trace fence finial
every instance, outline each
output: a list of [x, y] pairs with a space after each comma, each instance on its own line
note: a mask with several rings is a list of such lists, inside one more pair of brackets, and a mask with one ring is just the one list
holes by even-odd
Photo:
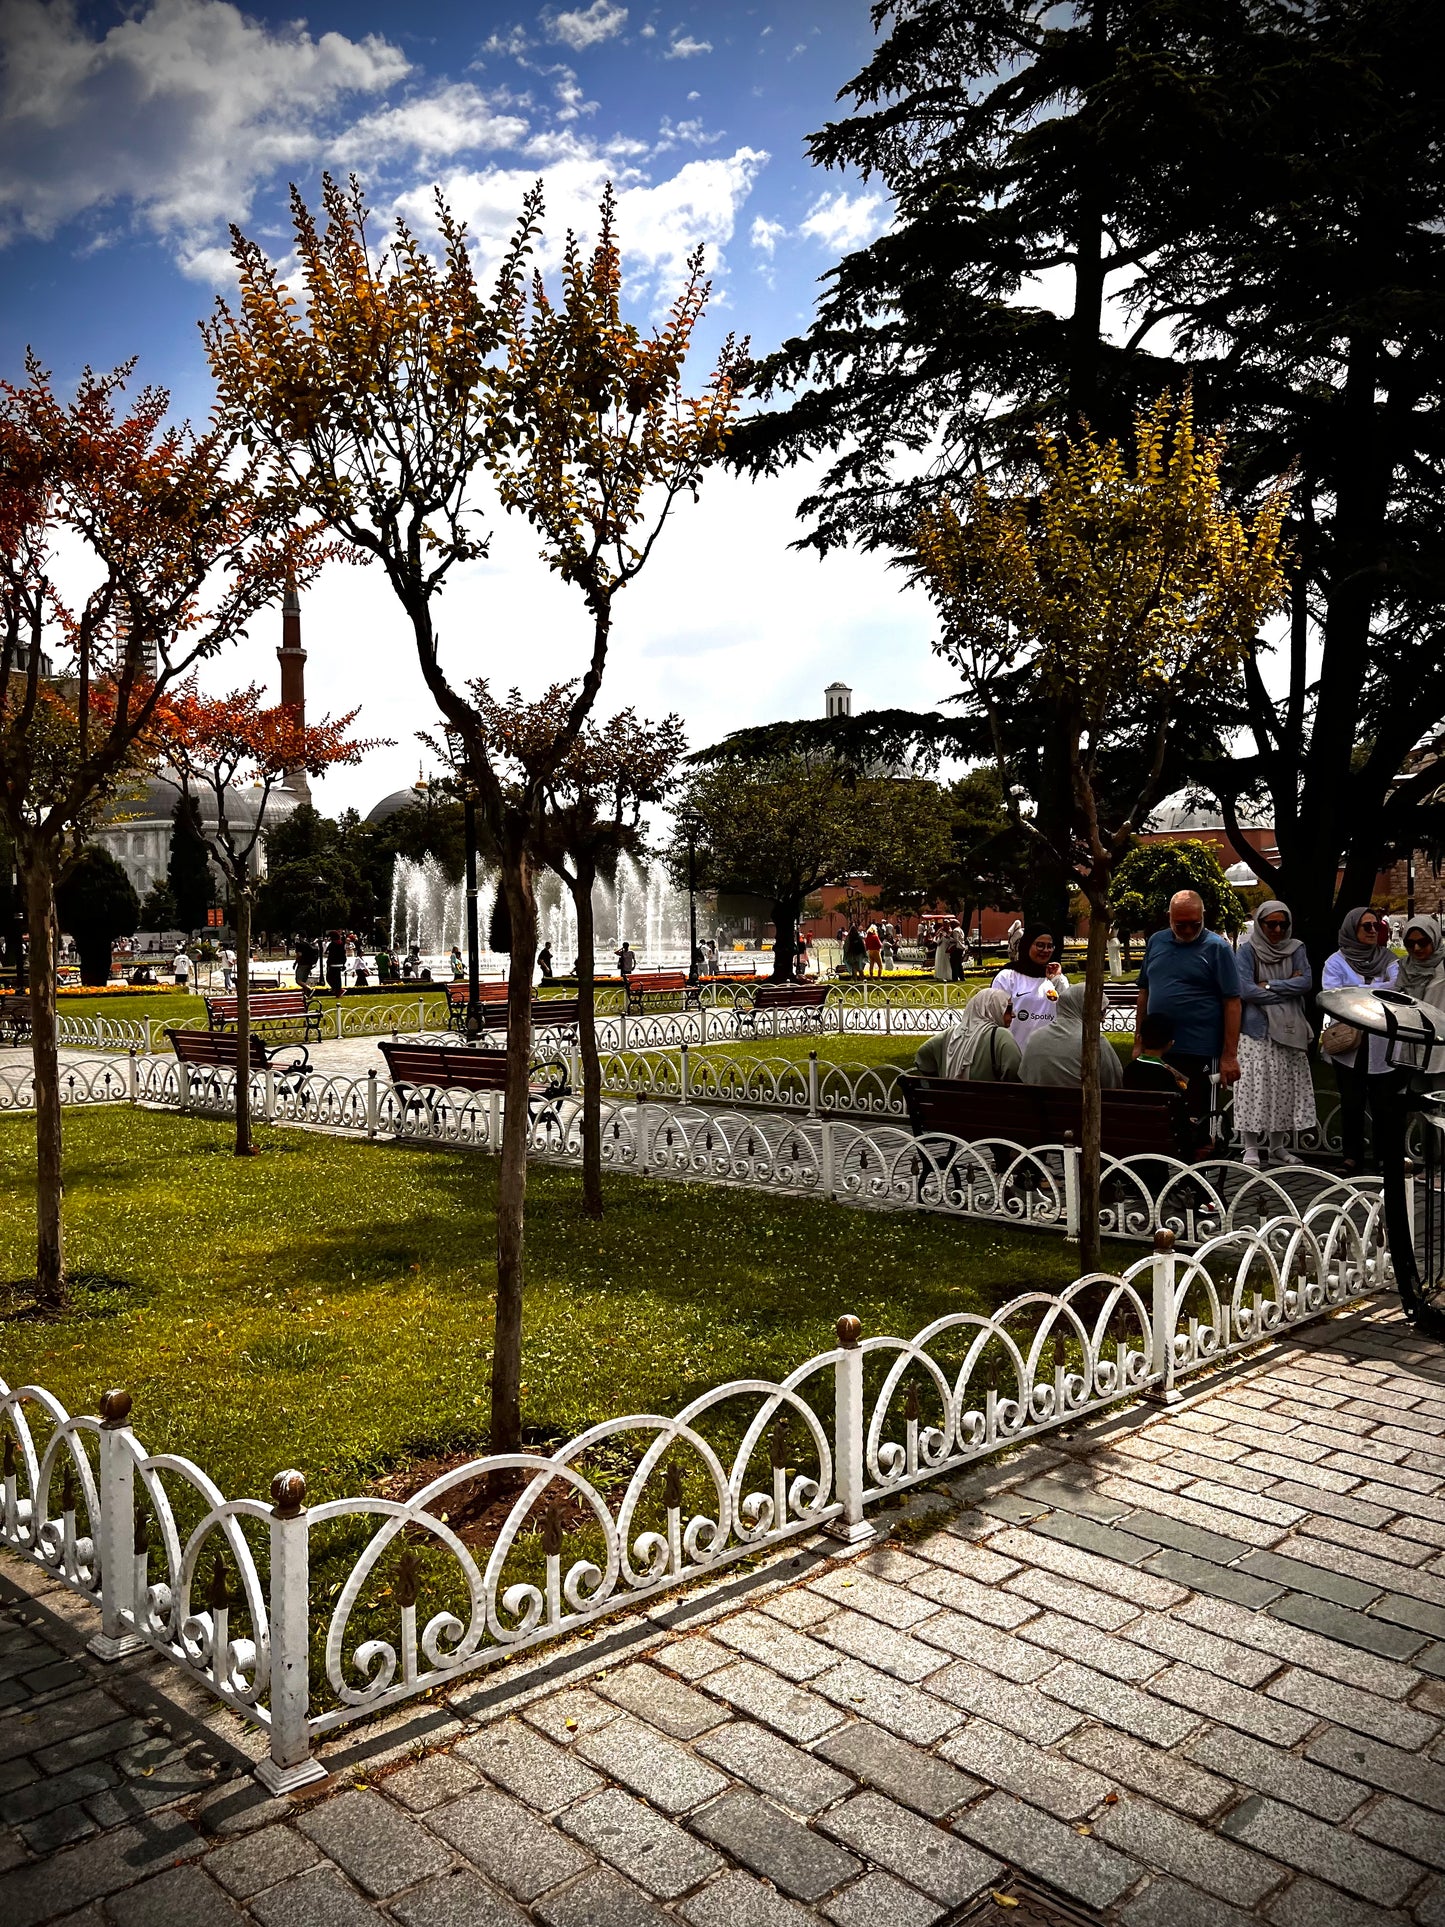
[[277, 1515], [283, 1518], [297, 1517], [304, 1508], [307, 1494], [305, 1477], [299, 1470], [289, 1469], [280, 1472], [272, 1479], [271, 1492]]
[[132, 1410], [132, 1400], [130, 1394], [123, 1389], [115, 1388], [102, 1394], [99, 1405], [100, 1417], [108, 1427], [120, 1427], [126, 1423]]
[[840, 1345], [846, 1349], [856, 1348], [861, 1342], [861, 1322], [855, 1315], [845, 1314], [837, 1320], [836, 1331]]
[[1176, 1235], [1173, 1230], [1162, 1227], [1156, 1230], [1154, 1240], [1154, 1250], [1163, 1253], [1173, 1251], [1176, 1244]]

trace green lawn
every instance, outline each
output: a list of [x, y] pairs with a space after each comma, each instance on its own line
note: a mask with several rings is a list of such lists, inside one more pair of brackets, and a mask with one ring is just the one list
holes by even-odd
[[[318, 1496], [356, 1490], [387, 1472], [484, 1443], [494, 1295], [495, 1160], [262, 1129], [262, 1157], [237, 1163], [223, 1125], [136, 1110], [70, 1112], [66, 1126], [68, 1253], [76, 1281], [73, 1310], [54, 1322], [33, 1316], [24, 1284], [0, 1285], [0, 1376], [47, 1385], [73, 1410], [90, 1410], [112, 1384], [132, 1391], [137, 1432], [150, 1449], [186, 1452], [233, 1495], [263, 1494], [275, 1469], [298, 1463]], [[867, 1331], [909, 1334], [947, 1310], [991, 1307], [1025, 1289], [1055, 1288], [1075, 1274], [1070, 1249], [1059, 1239], [973, 1227], [940, 1218], [884, 1215], [718, 1187], [611, 1177], [608, 1218], [597, 1227], [579, 1217], [577, 1173], [537, 1168], [529, 1186], [524, 1412], [534, 1438], [562, 1439], [597, 1419], [634, 1410], [669, 1412], [703, 1389], [740, 1374], [778, 1375], [831, 1342], [838, 1313], [857, 1312]], [[33, 1269], [33, 1124], [20, 1118], [0, 1123], [0, 1279], [23, 1280]]]

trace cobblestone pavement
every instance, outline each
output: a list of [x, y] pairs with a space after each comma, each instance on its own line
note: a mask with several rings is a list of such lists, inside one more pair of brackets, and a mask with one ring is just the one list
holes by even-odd
[[966, 1914], [1019, 1873], [1126, 1927], [1445, 1925], [1445, 1355], [1382, 1310], [1315, 1326], [1163, 1412], [1143, 1407], [976, 1471], [890, 1515], [892, 1542], [847, 1559], [826, 1541], [494, 1676], [334, 1740], [329, 1781], [292, 1802], [270, 1799], [245, 1770], [258, 1739], [147, 1656], [106, 1669], [82, 1655], [91, 1613], [7, 1561], [0, 1674], [0, 1921], [10, 1927], [63, 1918], [75, 1927], [667, 1927], [928, 1926]]

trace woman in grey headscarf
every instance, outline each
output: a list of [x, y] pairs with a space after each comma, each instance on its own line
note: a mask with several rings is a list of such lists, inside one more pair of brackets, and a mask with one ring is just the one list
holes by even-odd
[[[1060, 990], [1051, 1022], [1032, 1037], [1023, 1059], [1021, 1081], [1031, 1086], [1078, 1087], [1082, 1080], [1083, 1024], [1085, 985], [1076, 982]], [[1117, 1088], [1122, 1082], [1122, 1067], [1109, 1039], [1101, 1034], [1099, 1058], [1101, 1088]]]
[[1303, 1009], [1314, 983], [1303, 943], [1292, 934], [1292, 915], [1285, 904], [1271, 899], [1257, 909], [1251, 934], [1238, 945], [1236, 961], [1243, 1011], [1239, 1049], [1240, 1078], [1234, 1092], [1234, 1121], [1244, 1140], [1244, 1164], [1257, 1167], [1262, 1163], [1261, 1139], [1267, 1140], [1269, 1156], [1281, 1156], [1289, 1133], [1313, 1129], [1318, 1123], [1308, 1054], [1312, 1033]]
[[927, 1040], [916, 1053], [914, 1069], [922, 1075], [974, 1081], [1018, 1081], [1021, 1052], [1009, 1029], [1012, 1013], [1009, 999], [1005, 993], [988, 987], [976, 993], [966, 1005], [961, 1020], [949, 1030]]
[[[1406, 958], [1399, 964], [1394, 989], [1445, 1012], [1445, 951], [1441, 948], [1445, 932], [1438, 917], [1421, 915], [1408, 919], [1402, 932]], [[1433, 1082], [1445, 1072], [1445, 1047], [1430, 1049], [1420, 1046], [1408, 1051], [1397, 1046], [1396, 1056], [1402, 1060], [1411, 1059], [1415, 1075], [1411, 1083], [1422, 1089], [1426, 1078]]]
[[[1408, 1073], [1398, 1073], [1387, 1060], [1387, 1039], [1380, 1035], [1358, 1035], [1345, 1051], [1330, 1051], [1329, 1042], [1335, 1019], [1322, 1032], [1321, 1048], [1331, 1062], [1340, 1098], [1340, 1125], [1346, 1175], [1352, 1176], [1365, 1168], [1364, 1127], [1367, 1108], [1374, 1113], [1378, 1096], [1388, 1104], [1397, 1094], [1396, 1086]], [[1395, 984], [1399, 963], [1388, 943], [1384, 917], [1367, 906], [1348, 911], [1340, 926], [1339, 947], [1322, 966], [1322, 989], [1371, 985], [1383, 988]]]

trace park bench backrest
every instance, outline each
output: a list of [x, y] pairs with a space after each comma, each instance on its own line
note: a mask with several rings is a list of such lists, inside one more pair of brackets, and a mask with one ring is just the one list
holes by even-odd
[[[237, 1068], [238, 1037], [234, 1032], [178, 1030], [168, 1028], [166, 1034], [170, 1037], [178, 1062], [212, 1068]], [[267, 1068], [269, 1057], [260, 1039], [252, 1033], [248, 1039], [248, 1060], [253, 1068]]]
[[656, 972], [652, 973], [635, 973], [627, 981], [632, 994], [651, 993], [663, 994], [684, 991], [688, 986], [688, 978], [684, 972]]
[[562, 998], [534, 999], [531, 1007], [532, 1027], [573, 1026], [580, 1022], [580, 999], [575, 997]]
[[380, 1046], [394, 1083], [421, 1086], [479, 1091], [502, 1091], [505, 1087], [507, 1054], [505, 1050], [486, 1050], [463, 1047], [417, 1045], [383, 1040]]
[[828, 997], [828, 986], [824, 984], [764, 983], [758, 985], [754, 991], [753, 1004], [754, 1009], [797, 1007], [820, 1007], [826, 1004]]
[[[900, 1080], [914, 1135], [940, 1133], [972, 1141], [998, 1137], [1024, 1145], [1062, 1143], [1069, 1134], [1075, 1143], [1082, 1142], [1082, 1096], [1079, 1090], [966, 1080], [937, 1079], [905, 1076]], [[1112, 1158], [1148, 1155], [1189, 1156], [1189, 1130], [1183, 1101], [1166, 1092], [1106, 1090], [1101, 1093], [1102, 1150]]]
[[[294, 990], [252, 991], [249, 1000], [249, 1017], [252, 1022], [308, 1017], [312, 1010], [312, 1004], [307, 992], [298, 988]], [[220, 996], [205, 999], [211, 1023], [233, 1024], [238, 1021], [239, 998], [235, 996]]]
[[[479, 1002], [484, 1005], [505, 1004], [508, 996], [508, 986], [505, 980], [499, 982], [490, 980], [479, 985]], [[445, 987], [449, 1006], [465, 1009], [470, 1001], [469, 985], [465, 982], [449, 982]]]

